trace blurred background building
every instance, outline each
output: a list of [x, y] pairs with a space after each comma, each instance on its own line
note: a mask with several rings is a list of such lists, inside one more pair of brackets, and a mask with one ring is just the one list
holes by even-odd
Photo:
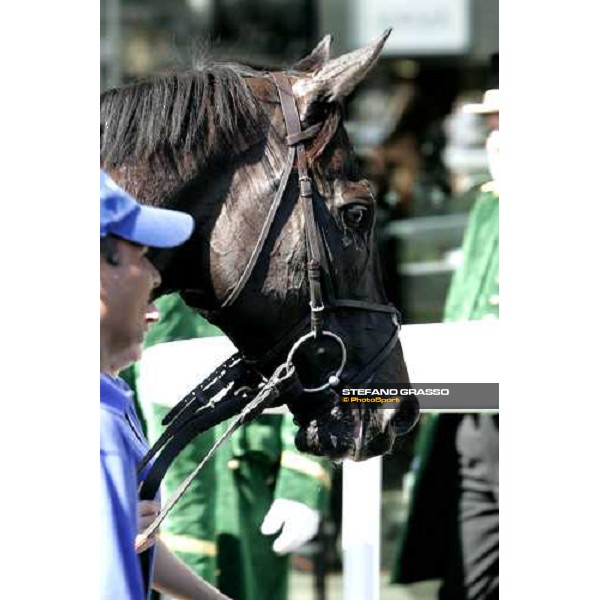
[[[345, 125], [360, 158], [365, 175], [373, 182], [377, 194], [380, 252], [388, 295], [400, 308], [406, 323], [440, 322], [452, 273], [461, 261], [460, 247], [468, 215], [479, 186], [489, 178], [484, 147], [486, 131], [479, 117], [459, 110], [465, 102], [479, 101], [486, 86], [490, 55], [498, 51], [499, 0], [168, 0], [101, 0], [101, 86], [103, 90], [164, 69], [192, 66], [203, 55], [215, 60], [237, 61], [261, 68], [290, 65], [308, 53], [325, 34], [333, 34], [332, 54], [338, 55], [371, 42], [388, 26], [394, 29], [373, 72], [347, 101]], [[409, 468], [411, 439], [406, 440], [406, 451], [384, 458], [382, 550], [383, 567], [388, 566], [403, 517], [402, 479]], [[382, 598], [405, 598], [396, 591]]]

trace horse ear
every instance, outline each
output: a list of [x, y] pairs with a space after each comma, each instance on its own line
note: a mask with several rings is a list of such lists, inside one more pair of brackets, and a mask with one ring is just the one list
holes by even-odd
[[364, 78], [375, 64], [392, 29], [387, 29], [382, 35], [369, 46], [359, 49], [327, 62], [316, 72], [300, 79], [294, 86], [294, 91], [296, 95], [304, 100], [303, 104], [307, 106], [314, 101], [321, 100], [333, 102], [349, 95]]
[[326, 35], [318, 44], [309, 55], [305, 57], [293, 65], [292, 69], [296, 71], [305, 72], [312, 72], [322, 67], [329, 59], [330, 55], [331, 35]]

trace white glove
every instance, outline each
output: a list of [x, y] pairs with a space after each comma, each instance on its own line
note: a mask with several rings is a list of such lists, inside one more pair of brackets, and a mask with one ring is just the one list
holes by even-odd
[[281, 534], [274, 542], [272, 547], [274, 552], [278, 554], [286, 554], [295, 550], [314, 537], [317, 533], [320, 519], [319, 511], [297, 501], [279, 498], [274, 500], [261, 526], [261, 533], [265, 535], [273, 535], [281, 529]]

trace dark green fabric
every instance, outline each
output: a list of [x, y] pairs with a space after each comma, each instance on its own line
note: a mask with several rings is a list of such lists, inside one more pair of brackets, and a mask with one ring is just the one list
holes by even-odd
[[292, 414], [286, 414], [283, 418], [280, 429], [281, 451], [291, 455], [301, 456], [303, 463], [314, 464], [317, 471], [323, 471], [323, 479], [317, 478], [308, 473], [304, 473], [296, 468], [281, 466], [275, 487], [275, 497], [298, 501], [320, 512], [323, 518], [329, 510], [332, 464], [329, 460], [298, 452], [293, 442], [298, 428], [293, 422]]
[[271, 546], [276, 536], [264, 536], [260, 531], [260, 526], [274, 499], [274, 490], [278, 472], [278, 457], [274, 451], [278, 445], [276, 433], [281, 420], [280, 415], [265, 415], [258, 417], [259, 422], [250, 423], [238, 438], [221, 451], [218, 456], [218, 474], [217, 511], [219, 589], [236, 600], [286, 599], [289, 559], [285, 556], [281, 557], [272, 552]]
[[171, 341], [192, 339], [200, 337], [222, 336], [221, 330], [211, 324], [194, 311], [188, 307], [178, 294], [170, 294], [159, 298], [156, 302], [161, 317], [160, 321], [152, 326], [145, 337], [144, 346], [146, 348], [162, 343]]
[[[280, 467], [282, 450], [293, 451], [287, 445], [293, 437], [294, 426], [290, 415], [261, 415], [255, 420], [236, 432], [232, 438], [218, 453], [217, 462], [218, 475], [217, 512], [219, 589], [237, 600], [261, 600], [265, 598], [276, 600], [284, 600], [287, 596], [289, 557], [276, 555], [272, 550], [272, 545], [278, 534], [265, 537], [260, 531], [260, 526], [273, 501], [276, 497], [296, 500], [314, 508], [323, 509], [328, 499], [328, 491], [321, 481], [296, 470]], [[301, 455], [308, 460], [323, 464], [327, 462], [311, 456]], [[217, 436], [226, 429], [227, 424], [221, 424], [218, 428]]]

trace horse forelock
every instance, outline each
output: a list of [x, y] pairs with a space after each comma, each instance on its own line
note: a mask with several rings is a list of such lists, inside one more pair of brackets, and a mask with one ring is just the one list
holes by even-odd
[[156, 159], [176, 163], [193, 157], [201, 168], [209, 162], [240, 152], [250, 147], [266, 135], [269, 118], [234, 65], [203, 65], [193, 70], [175, 71], [154, 76], [148, 79], [109, 90], [101, 94], [101, 164], [107, 168], [116, 168], [125, 162]]

